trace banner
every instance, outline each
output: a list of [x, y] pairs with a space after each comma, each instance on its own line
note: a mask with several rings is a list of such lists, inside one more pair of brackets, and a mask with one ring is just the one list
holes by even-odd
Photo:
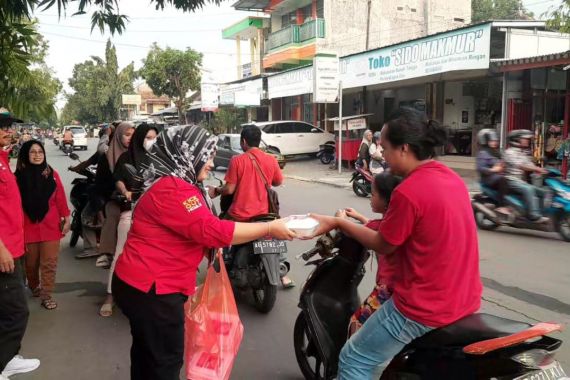
[[218, 110], [219, 100], [219, 84], [201, 82], [201, 111], [206, 112], [215, 112]]
[[261, 102], [261, 97], [263, 90], [263, 80], [261, 78], [238, 83], [224, 84], [220, 86], [220, 105], [247, 106], [260, 106]]
[[305, 94], [309, 94], [313, 92], [313, 67], [309, 66], [273, 75], [267, 78], [268, 82], [268, 97], [269, 99], [300, 95]]
[[313, 64], [313, 103], [331, 103], [338, 102], [339, 80], [339, 58], [336, 56], [315, 56]]

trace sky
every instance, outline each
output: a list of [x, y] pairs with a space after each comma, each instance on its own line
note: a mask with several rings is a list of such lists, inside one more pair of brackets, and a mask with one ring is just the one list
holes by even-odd
[[[190, 47], [203, 53], [203, 67], [210, 71], [213, 79], [221, 83], [237, 79], [237, 70], [236, 41], [222, 39], [222, 29], [227, 27], [254, 13], [234, 10], [231, 6], [235, 0], [225, 0], [221, 6], [208, 5], [194, 13], [184, 13], [168, 7], [163, 11], [158, 11], [146, 0], [120, 0], [120, 12], [129, 16], [130, 20], [123, 35], [110, 36], [108, 32], [102, 35], [98, 29], [90, 31], [90, 15], [70, 16], [74, 11], [74, 4], [69, 8], [67, 17], [58, 18], [56, 7], [43, 11], [37, 11], [36, 16], [39, 20], [39, 30], [49, 42], [49, 51], [47, 62], [64, 85], [64, 90], [69, 91], [68, 80], [71, 76], [75, 64], [83, 62], [93, 55], [103, 57], [106, 42], [109, 36], [116, 47], [120, 69], [133, 61], [136, 69], [140, 68], [151, 44], [156, 41], [161, 48], [167, 46], [181, 50]], [[561, 0], [522, 0], [526, 8], [539, 16], [551, 6], [559, 4]], [[242, 64], [249, 61], [249, 47], [242, 42]], [[65, 103], [64, 96], [60, 95], [57, 105], [60, 109]]]

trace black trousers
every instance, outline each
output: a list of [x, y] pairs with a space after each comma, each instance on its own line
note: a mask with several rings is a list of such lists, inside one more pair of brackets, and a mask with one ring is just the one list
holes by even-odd
[[4, 370], [9, 361], [19, 352], [26, 329], [28, 321], [29, 313], [23, 279], [23, 274], [21, 260], [17, 259], [15, 262], [15, 269], [13, 273], [0, 273], [0, 373]]
[[118, 276], [114, 275], [112, 285], [112, 293], [117, 304], [129, 320], [131, 329], [132, 340], [131, 353], [131, 380], [179, 380], [181, 369], [183, 365], [184, 343], [184, 307], [187, 297], [181, 293], [162, 295], [156, 295], [154, 284], [149, 293], [144, 293], [121, 280]]

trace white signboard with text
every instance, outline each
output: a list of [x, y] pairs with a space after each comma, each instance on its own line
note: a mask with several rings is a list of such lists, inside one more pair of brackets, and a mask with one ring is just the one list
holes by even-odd
[[133, 105], [140, 106], [142, 102], [142, 98], [141, 95], [137, 94], [122, 94], [122, 105]]
[[252, 80], [239, 83], [227, 84], [222, 85], [220, 89], [220, 105], [247, 106], [259, 106], [261, 101], [261, 97], [263, 90], [263, 82], [261, 78]]
[[302, 68], [285, 72], [268, 77], [268, 98], [270, 99], [313, 93], [313, 66]]
[[340, 68], [340, 76], [344, 88], [353, 88], [403, 80], [457, 70], [465, 70], [488, 69], [490, 60], [490, 46], [491, 24], [481, 25], [448, 32], [389, 47], [351, 56], [341, 59]]
[[201, 111], [206, 112], [215, 112], [218, 110], [219, 100], [219, 85], [212, 83], [207, 83], [201, 82]]
[[313, 67], [314, 71], [313, 76], [313, 95], [314, 103], [333, 103], [338, 101], [339, 81], [339, 58], [336, 56], [318, 56], [314, 58]]

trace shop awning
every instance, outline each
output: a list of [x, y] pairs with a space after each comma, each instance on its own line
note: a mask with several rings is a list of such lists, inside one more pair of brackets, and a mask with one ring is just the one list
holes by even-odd
[[240, 0], [238, 1], [232, 5], [233, 8], [237, 10], [252, 11], [262, 11], [269, 6], [270, 0]]
[[498, 72], [503, 72], [518, 71], [528, 69], [549, 67], [561, 65], [566, 66], [570, 65], [570, 50], [564, 52], [554, 53], [545, 55], [511, 59], [499, 59], [490, 61], [492, 65]]

